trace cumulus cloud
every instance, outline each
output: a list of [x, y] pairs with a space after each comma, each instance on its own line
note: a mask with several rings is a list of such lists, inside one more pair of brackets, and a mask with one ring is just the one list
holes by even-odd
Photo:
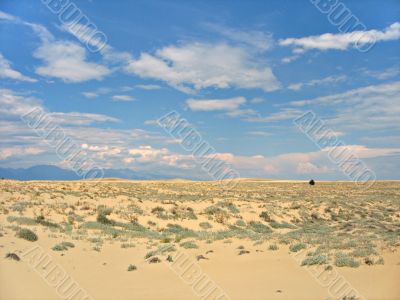
[[96, 80], [100, 80], [111, 72], [107, 67], [93, 62], [86, 61], [86, 49], [75, 43], [67, 41], [59, 41], [57, 42], [45, 43], [34, 52], [34, 57], [42, 60], [46, 63], [44, 65], [36, 68], [36, 73], [40, 75], [58, 78], [66, 82], [73, 82], [73, 83], [86, 81], [95, 79]]
[[126, 71], [137, 75], [144, 78], [150, 78], [164, 81], [170, 85], [182, 91], [190, 93], [199, 90], [212, 87], [217, 88], [227, 88], [231, 87], [242, 88], [257, 88], [267, 91], [273, 91], [279, 89], [280, 85], [278, 81], [275, 77], [270, 67], [259, 61], [255, 61], [252, 57], [245, 49], [224, 44], [195, 43], [191, 43], [180, 46], [169, 46], [157, 50], [154, 55], [146, 53], [142, 53], [138, 59], [132, 59], [126, 67]]
[[94, 79], [99, 80], [112, 72], [105, 66], [92, 62], [88, 62], [86, 56], [86, 49], [78, 44], [70, 41], [56, 40], [52, 34], [43, 26], [39, 24], [27, 22], [19, 18], [3, 12], [0, 12], [0, 20], [1, 20], [30, 27], [37, 35], [41, 39], [42, 45], [34, 51], [34, 57], [43, 61], [44, 65], [37, 67], [35, 71], [39, 75], [58, 78], [66, 82], [81, 82]]
[[4, 78], [8, 78], [20, 81], [33, 82], [37, 82], [37, 80], [24, 75], [19, 72], [15, 70], [11, 67], [11, 63], [0, 53], [0, 77]]
[[289, 38], [280, 40], [279, 43], [282, 46], [291, 46], [298, 47], [295, 49], [300, 49], [307, 50], [311, 49], [326, 50], [331, 49], [342, 50], [346, 50], [352, 47], [358, 47], [376, 42], [395, 40], [400, 39], [400, 23], [396, 22], [386, 28], [382, 31], [377, 30], [359, 31], [355, 31], [347, 33], [339, 33], [335, 34], [327, 33], [320, 35], [311, 36], [299, 38]]

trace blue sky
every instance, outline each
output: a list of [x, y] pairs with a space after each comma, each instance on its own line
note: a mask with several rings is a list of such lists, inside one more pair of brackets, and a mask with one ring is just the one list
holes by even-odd
[[[0, 167], [27, 167], [39, 164], [65, 165], [48, 145], [20, 120], [20, 115], [36, 106], [40, 106], [52, 115], [84, 151], [104, 168], [128, 168], [138, 171], [193, 178], [209, 178], [199, 169], [190, 153], [184, 151], [177, 140], [165, 133], [154, 121], [172, 110], [176, 110], [192, 124], [215, 149], [219, 158], [229, 163], [244, 177], [347, 179], [340, 168], [330, 161], [328, 155], [293, 124], [293, 119], [310, 110], [316, 113], [346, 146], [382, 179], [399, 179], [400, 157], [400, 3], [396, 1], [340, 1], [362, 25], [355, 30], [344, 30], [331, 22], [328, 14], [322, 12], [310, 1], [99, 1], [0, 1], [0, 136]], [[108, 40], [100, 51], [92, 52], [86, 36], [78, 36], [60, 16], [50, 10], [46, 4], [73, 3]], [[368, 52], [358, 51], [357, 41], [368, 48], [374, 39], [374, 44]]]

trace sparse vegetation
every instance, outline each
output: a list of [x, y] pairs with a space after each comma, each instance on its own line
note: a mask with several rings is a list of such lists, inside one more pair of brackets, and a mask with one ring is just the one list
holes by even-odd
[[293, 252], [297, 252], [303, 249], [306, 249], [307, 245], [304, 243], [298, 243], [291, 245], [289, 248], [290, 251]]
[[182, 243], [179, 245], [183, 248], [188, 249], [195, 249], [199, 248], [197, 244], [193, 241], [187, 241]]
[[127, 269], [128, 273], [129, 272], [137, 270], [137, 267], [135, 265], [130, 264]]
[[38, 236], [32, 231], [30, 229], [22, 228], [23, 229], [19, 229], [17, 233], [17, 237], [33, 242], [38, 240]]
[[340, 252], [335, 254], [335, 265], [338, 267], [350, 267], [355, 268], [359, 267], [360, 263], [356, 260], [345, 253]]

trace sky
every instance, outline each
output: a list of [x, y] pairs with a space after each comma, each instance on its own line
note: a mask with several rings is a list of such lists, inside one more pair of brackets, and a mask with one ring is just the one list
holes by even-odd
[[[47, 112], [78, 146], [102, 168], [129, 169], [139, 172], [198, 179], [211, 179], [190, 153], [183, 148], [180, 140], [168, 134], [155, 121], [171, 111], [176, 111], [192, 125], [215, 150], [215, 156], [230, 165], [243, 177], [303, 179], [349, 179], [341, 167], [331, 160], [328, 151], [294, 125], [294, 119], [311, 110], [338, 140], [381, 179], [400, 179], [400, 1], [337, 1], [346, 11], [341, 16], [339, 8], [329, 6], [327, 0], [213, 1], [168, 0], [109, 1], [103, 0], [57, 1], [1, 0], [0, 9], [0, 167], [22, 168], [43, 164], [69, 167], [49, 145], [21, 120], [21, 116], [37, 106]], [[79, 35], [75, 27], [97, 29]], [[354, 25], [345, 23], [347, 17], [357, 21]]]

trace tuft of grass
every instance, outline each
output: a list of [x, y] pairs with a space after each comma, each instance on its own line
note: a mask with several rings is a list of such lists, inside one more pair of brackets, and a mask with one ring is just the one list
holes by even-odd
[[182, 243], [179, 245], [183, 248], [188, 249], [195, 249], [199, 248], [197, 244], [196, 244], [192, 241], [187, 241]]
[[381, 256], [376, 262], [375, 260], [375, 264], [384, 265], [384, 260]]
[[320, 265], [328, 263], [328, 257], [325, 255], [314, 255], [316, 256], [311, 256], [304, 259], [301, 264], [302, 266], [307, 265]]
[[7, 253], [5, 257], [5, 258], [17, 261], [20, 261], [20, 258], [17, 254], [13, 253]]
[[252, 221], [249, 225], [252, 230], [258, 233], [272, 233], [272, 229], [267, 226], [259, 222], [257, 222]]
[[268, 249], [268, 250], [275, 251], [279, 249], [279, 247], [275, 244], [271, 244]]
[[258, 216], [266, 222], [271, 222], [272, 220], [270, 216], [267, 211], [264, 211]]
[[245, 227], [246, 226], [246, 222], [241, 219], [238, 219], [235, 223], [236, 226]]
[[130, 264], [127, 269], [128, 272], [132, 271], [137, 270], [137, 267], [134, 265]]
[[65, 251], [69, 249], [69, 248], [73, 248], [76, 246], [72, 243], [70, 242], [66, 242], [64, 241], [60, 243], [55, 245], [56, 246], [53, 246], [52, 250], [55, 251]]
[[97, 211], [98, 212], [96, 220], [100, 223], [103, 224], [112, 224], [113, 222], [107, 218], [112, 212], [112, 208], [109, 208], [103, 205], [99, 205], [101, 206], [98, 206]]
[[206, 230], [212, 228], [212, 225], [208, 222], [203, 222], [199, 223], [199, 225], [202, 229]]
[[22, 228], [16, 233], [17, 237], [33, 242], [38, 240], [38, 236], [32, 231], [28, 229], [24, 228]]
[[269, 225], [273, 228], [278, 229], [283, 228], [294, 229], [298, 228], [294, 225], [286, 222], [279, 223], [275, 221], [271, 221], [270, 223], [269, 221]]
[[360, 263], [358, 261], [351, 257], [347, 254], [342, 252], [339, 252], [335, 254], [335, 265], [339, 267], [350, 267], [355, 268], [359, 267]]
[[131, 243], [122, 243], [121, 246], [121, 248], [131, 248], [135, 247], [135, 244]]
[[306, 248], [308, 246], [304, 243], [298, 243], [291, 245], [289, 248], [290, 251], [293, 252], [297, 252], [301, 250]]

